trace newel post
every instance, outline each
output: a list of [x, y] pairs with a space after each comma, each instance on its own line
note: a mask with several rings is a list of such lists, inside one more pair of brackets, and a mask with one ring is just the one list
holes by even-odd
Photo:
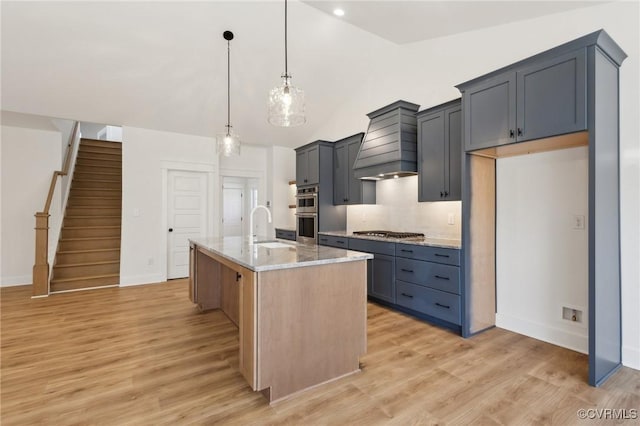
[[33, 284], [32, 288], [33, 292], [32, 296], [37, 297], [48, 296], [49, 292], [49, 275], [48, 252], [48, 247], [49, 213], [40, 212], [35, 214], [36, 219], [35, 234], [35, 263], [33, 269]]

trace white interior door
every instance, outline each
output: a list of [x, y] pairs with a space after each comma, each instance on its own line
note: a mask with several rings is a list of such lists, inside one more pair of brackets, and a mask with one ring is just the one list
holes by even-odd
[[223, 236], [243, 236], [244, 210], [244, 185], [225, 183], [223, 186], [223, 213], [222, 218], [223, 232]]
[[189, 271], [189, 238], [205, 236], [207, 232], [207, 206], [206, 173], [169, 170], [168, 175], [168, 204], [167, 212], [168, 238], [167, 245], [168, 249], [167, 274], [168, 279], [188, 277]]

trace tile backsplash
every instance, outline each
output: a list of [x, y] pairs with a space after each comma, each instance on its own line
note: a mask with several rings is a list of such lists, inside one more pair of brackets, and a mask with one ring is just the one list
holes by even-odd
[[[381, 180], [376, 183], [376, 205], [359, 205], [347, 207], [347, 232], [378, 229], [411, 232], [423, 232], [427, 237], [459, 240], [461, 236], [461, 202], [457, 201], [443, 202], [418, 202], [418, 176], [412, 176], [396, 179]], [[453, 215], [453, 225], [448, 224], [450, 215]]]

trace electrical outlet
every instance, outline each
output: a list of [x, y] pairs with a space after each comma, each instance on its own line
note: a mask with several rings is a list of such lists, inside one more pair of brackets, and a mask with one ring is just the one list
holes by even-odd
[[153, 257], [149, 257], [148, 260], [148, 262], [147, 262], [149, 266], [155, 265], [154, 264], [154, 259]]
[[585, 216], [583, 215], [574, 215], [573, 218], [573, 229], [579, 229], [584, 230], [585, 228]]
[[453, 213], [449, 213], [448, 216], [448, 224], [450, 225], [454, 225], [455, 223], [455, 217]]
[[574, 308], [563, 306], [562, 309], [562, 317], [564, 320], [576, 323], [582, 323], [583, 318], [583, 314], [582, 310]]

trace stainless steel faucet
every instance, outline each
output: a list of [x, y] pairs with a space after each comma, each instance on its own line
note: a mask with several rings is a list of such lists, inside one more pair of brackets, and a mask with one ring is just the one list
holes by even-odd
[[272, 217], [269, 209], [263, 205], [258, 205], [252, 209], [250, 215], [250, 221], [249, 225], [250, 229], [249, 238], [249, 244], [252, 245], [254, 244], [254, 236], [253, 221], [254, 213], [259, 209], [263, 209], [267, 212], [268, 218], [268, 223], [272, 223]]

